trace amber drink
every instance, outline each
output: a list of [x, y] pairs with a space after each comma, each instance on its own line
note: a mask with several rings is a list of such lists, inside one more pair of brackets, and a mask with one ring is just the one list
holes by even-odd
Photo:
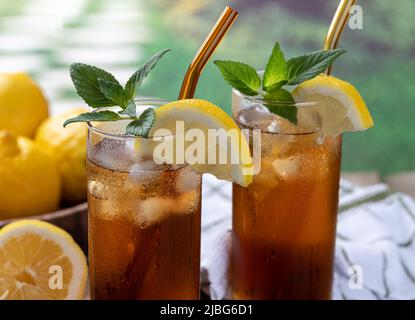
[[260, 172], [254, 176], [253, 183], [246, 188], [233, 184], [232, 295], [234, 299], [330, 299], [331, 295], [337, 209], [341, 152], [341, 137], [323, 138], [321, 134], [320, 121], [311, 102], [298, 107], [298, 122], [296, 126], [286, 120], [268, 112], [261, 101], [245, 97], [234, 89], [233, 96], [233, 110], [235, 120], [252, 135], [255, 129], [260, 132]]
[[152, 144], [148, 139], [123, 135], [121, 128], [123, 120], [112, 123], [101, 123], [99, 127], [89, 126], [88, 155], [88, 189], [89, 243], [91, 294], [91, 299], [199, 299], [200, 248], [200, 207], [201, 177], [186, 165], [156, 164], [150, 152]]

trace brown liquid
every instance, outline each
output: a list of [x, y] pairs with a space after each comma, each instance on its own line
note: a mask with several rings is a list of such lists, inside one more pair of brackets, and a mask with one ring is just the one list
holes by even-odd
[[130, 173], [113, 171], [99, 166], [89, 161], [88, 165], [89, 187], [88, 195], [89, 211], [89, 239], [91, 294], [91, 299], [199, 299], [200, 250], [200, 176], [196, 174], [188, 167], [175, 170], [154, 172], [144, 172], [132, 178]]
[[264, 134], [262, 138], [263, 148], [260, 173], [254, 177], [254, 182], [246, 188], [233, 184], [233, 226], [232, 291], [234, 299], [331, 299], [338, 192], [341, 151], [341, 138], [327, 139], [321, 146], [317, 143], [315, 134], [286, 137], [278, 135], [270, 135]]

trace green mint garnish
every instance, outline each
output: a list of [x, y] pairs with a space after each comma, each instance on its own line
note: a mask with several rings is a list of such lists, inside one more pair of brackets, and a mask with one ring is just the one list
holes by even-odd
[[105, 80], [101, 78], [98, 78], [98, 81], [100, 92], [115, 105], [117, 105], [124, 109], [126, 106], [127, 101], [126, 100], [125, 92], [122, 86], [116, 81]]
[[261, 84], [261, 80], [254, 68], [244, 63], [239, 62], [227, 61], [220, 61], [218, 60], [214, 62], [221, 72], [225, 80], [234, 88], [245, 94], [250, 96], [254, 96], [258, 94], [258, 90]]
[[263, 77], [263, 81], [262, 85], [263, 89], [267, 92], [271, 92], [275, 90], [279, 89], [286, 84], [287, 80], [287, 66], [285, 58], [283, 53], [280, 48], [278, 41], [274, 47], [271, 55], [266, 66], [265, 71]]
[[127, 134], [129, 134], [137, 136], [142, 136], [146, 138], [148, 138], [148, 134], [155, 120], [155, 113], [154, 109], [150, 108], [148, 108], [140, 115], [138, 119], [133, 121], [129, 123], [126, 129]]
[[127, 115], [131, 117], [136, 117], [137, 115], [136, 105], [134, 101], [130, 101], [126, 108], [120, 112], [120, 114], [125, 115]]
[[273, 113], [285, 118], [294, 124], [297, 124], [297, 110], [295, 106], [295, 102], [290, 92], [284, 89], [279, 89], [269, 93], [264, 94], [264, 100], [269, 102], [265, 103], [266, 107]]
[[81, 96], [85, 102], [93, 108], [114, 106], [116, 104], [105, 96], [101, 90], [98, 80], [101, 79], [114, 82], [119, 84], [113, 75], [99, 68], [85, 64], [81, 63], [73, 63], [70, 68], [70, 75], [73, 83], [79, 96]]
[[244, 63], [232, 61], [222, 61], [218, 60], [214, 62], [220, 70], [225, 80], [234, 88], [246, 95], [253, 96], [260, 95], [265, 101], [265, 105], [271, 112], [289, 120], [296, 125], [297, 121], [297, 108], [294, 106], [295, 102], [290, 92], [283, 88], [287, 85], [297, 85], [303, 82], [314, 78], [323, 72], [332, 65], [339, 56], [346, 52], [344, 49], [326, 50], [321, 50], [286, 60], [278, 42], [276, 42], [273, 49], [266, 66], [262, 80], [257, 74], [254, 68]]
[[103, 110], [105, 111], [102, 111], [86, 113], [81, 114], [76, 117], [69, 119], [64, 122], [64, 127], [69, 124], [72, 123], [79, 122], [100, 121], [104, 122], [105, 121], [114, 121], [122, 119], [122, 118], [118, 113], [111, 111], [107, 110]]
[[103, 121], [113, 121], [129, 119], [134, 120], [126, 127], [126, 133], [131, 135], [147, 137], [155, 119], [154, 109], [150, 108], [146, 109], [141, 115], [137, 116], [136, 105], [134, 101], [138, 88], [158, 62], [170, 49], [164, 49], [153, 56], [144, 63], [130, 78], [123, 88], [112, 74], [102, 69], [82, 63], [75, 63], [71, 65], [70, 70], [71, 78], [78, 94], [87, 104], [93, 108], [108, 107], [119, 107], [120, 111], [112, 111], [106, 110], [102, 111], [85, 113], [65, 121], [64, 126], [74, 122]]
[[297, 85], [305, 81], [313, 78], [323, 72], [332, 65], [337, 58], [341, 55], [346, 52], [344, 49], [335, 49], [333, 50], [323, 50], [314, 52], [304, 55], [290, 59], [287, 63], [287, 71], [288, 85]]
[[136, 94], [136, 91], [141, 84], [144, 79], [155, 66], [158, 62], [170, 49], [164, 49], [154, 55], [143, 64], [130, 78], [126, 84], [125, 89], [127, 96], [130, 100], [134, 98]]

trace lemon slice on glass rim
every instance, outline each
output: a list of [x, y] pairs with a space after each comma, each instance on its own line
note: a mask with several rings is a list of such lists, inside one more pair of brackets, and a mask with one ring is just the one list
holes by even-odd
[[8, 300], [42, 300], [49, 299], [58, 300], [65, 299], [69, 300], [82, 299], [87, 279], [87, 265], [85, 256], [82, 251], [67, 232], [49, 223], [37, 220], [21, 220], [9, 224], [0, 230], [0, 298]]
[[373, 126], [373, 119], [363, 99], [355, 87], [347, 82], [332, 76], [320, 75], [312, 79], [304, 82], [296, 87], [292, 93], [296, 102], [307, 101], [311, 101], [316, 102], [316, 106], [313, 106], [320, 116], [322, 121], [322, 132], [324, 136], [335, 136], [343, 132], [363, 131]]
[[[204, 144], [206, 160], [209, 152], [215, 152], [217, 159], [223, 158], [228, 160], [224, 163], [211, 163], [207, 161], [204, 163], [190, 163], [192, 168], [201, 173], [209, 173], [215, 175], [217, 178], [227, 180], [247, 187], [252, 181], [253, 167], [252, 160], [248, 143], [245, 137], [233, 119], [219, 107], [205, 100], [195, 99], [186, 99], [168, 103], [160, 107], [155, 110], [156, 115], [154, 124], [150, 132], [149, 136], [157, 137], [157, 133], [159, 129], [167, 129], [177, 136], [177, 121], [182, 121], [184, 132], [190, 129], [198, 129], [203, 133], [204, 137], [208, 137], [208, 130], [220, 130], [222, 134], [232, 132], [236, 138], [236, 143], [219, 144], [209, 141]], [[239, 159], [233, 163], [231, 159]]]

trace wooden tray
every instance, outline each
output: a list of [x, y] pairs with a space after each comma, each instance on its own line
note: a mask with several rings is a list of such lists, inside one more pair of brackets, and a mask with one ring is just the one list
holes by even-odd
[[58, 211], [53, 212], [35, 216], [31, 216], [17, 219], [0, 220], [0, 229], [7, 224], [21, 219], [36, 219], [46, 221], [51, 223], [65, 230], [72, 235], [74, 239], [80, 246], [87, 255], [88, 240], [87, 223], [88, 225], [87, 208], [87, 204], [85, 201], [84, 203], [71, 207], [58, 210]]

